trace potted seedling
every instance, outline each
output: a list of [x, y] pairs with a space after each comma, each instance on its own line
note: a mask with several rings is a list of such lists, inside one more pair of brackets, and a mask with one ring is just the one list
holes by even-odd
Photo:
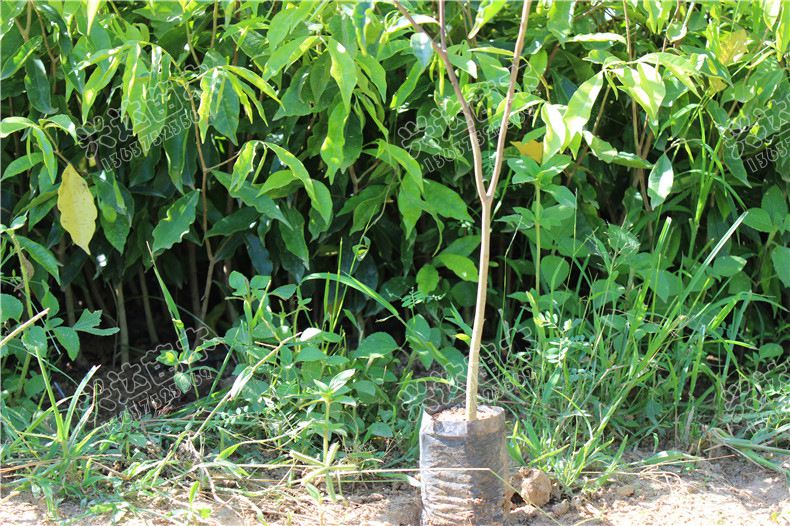
[[483, 171], [482, 153], [472, 112], [464, 97], [447, 52], [444, 0], [439, 0], [439, 43], [429, 36], [409, 12], [396, 0], [395, 5], [421, 38], [428, 40], [442, 62], [465, 117], [473, 159], [476, 188], [481, 207], [481, 236], [476, 304], [468, 362], [465, 407], [448, 408], [433, 414], [424, 413], [420, 433], [420, 457], [422, 520], [423, 526], [454, 525], [473, 525], [477, 526], [503, 524], [506, 512], [507, 458], [504, 411], [501, 407], [477, 406], [481, 338], [484, 322], [490, 249], [491, 212], [494, 196], [502, 166], [507, 131], [531, 2], [524, 2], [514, 51], [504, 109], [496, 147], [493, 170], [486, 181]]

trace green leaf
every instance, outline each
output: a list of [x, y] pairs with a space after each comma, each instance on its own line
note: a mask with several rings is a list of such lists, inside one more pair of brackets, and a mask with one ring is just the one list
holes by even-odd
[[32, 153], [19, 157], [8, 163], [3, 173], [2, 178], [0, 181], [12, 178], [13, 177], [32, 168], [42, 162], [43, 157], [41, 153], [37, 152]]
[[783, 246], [776, 246], [771, 253], [771, 259], [775, 270], [780, 280], [786, 288], [790, 288], [790, 248]]
[[556, 37], [558, 41], [562, 44], [566, 41], [572, 30], [575, 2], [567, 1], [558, 1], [552, 3], [548, 13], [548, 21], [546, 25], [547, 29]]
[[293, 173], [302, 183], [313, 205], [327, 225], [331, 221], [332, 213], [332, 204], [331, 199], [326, 199], [329, 197], [328, 190], [322, 183], [312, 180], [302, 162], [290, 152], [275, 144], [267, 142], [266, 146], [274, 151], [280, 161], [289, 168]]
[[506, 0], [482, 0], [479, 5], [477, 11], [473, 27], [466, 39], [470, 40], [474, 38], [483, 26], [496, 16], [506, 4]]
[[357, 83], [357, 76], [356, 67], [354, 63], [353, 57], [350, 53], [341, 43], [330, 37], [328, 40], [327, 45], [331, 58], [332, 64], [330, 70], [331, 75], [338, 85], [340, 89], [341, 96], [347, 112], [351, 109], [351, 96]]
[[278, 225], [281, 236], [287, 250], [300, 259], [306, 268], [309, 268], [309, 253], [304, 234], [304, 226], [305, 222], [303, 217], [298, 210], [291, 208], [285, 208], [283, 211], [287, 219], [287, 223], [281, 223]]
[[474, 221], [468, 213], [466, 204], [457, 192], [438, 182], [425, 179], [425, 195], [431, 198], [423, 204], [427, 210], [434, 212], [441, 216], [456, 219], [463, 221]]
[[119, 56], [116, 54], [110, 56], [107, 60], [99, 63], [89, 78], [85, 85], [82, 95], [82, 122], [86, 122], [91, 109], [94, 103], [104, 87], [112, 80], [121, 61]]
[[53, 113], [58, 110], [51, 105], [51, 88], [43, 62], [39, 58], [34, 58], [27, 61], [25, 66], [26, 72], [24, 79], [25, 87], [28, 99], [33, 107], [44, 114]]
[[35, 36], [24, 43], [10, 56], [4, 62], [0, 71], [0, 81], [8, 79], [18, 71], [25, 63], [30, 56], [35, 52], [42, 42], [42, 36]]
[[419, 189], [423, 191], [423, 179], [421, 167], [417, 161], [413, 158], [409, 152], [395, 145], [388, 143], [380, 138], [377, 142], [377, 150], [367, 150], [364, 152], [372, 155], [393, 167], [399, 166], [403, 168]]
[[648, 194], [651, 200], [651, 207], [655, 208], [662, 204], [671, 192], [674, 180], [674, 173], [671, 162], [665, 154], [662, 154], [651, 170], [648, 182]]
[[173, 376], [173, 381], [178, 388], [182, 393], [187, 393], [192, 387], [192, 381], [189, 375], [184, 372], [178, 371]]
[[78, 334], [73, 328], [67, 327], [56, 327], [53, 331], [54, 334], [59, 343], [64, 347], [69, 357], [72, 361], [76, 360], [80, 349], [80, 342]]
[[58, 268], [59, 264], [50, 250], [24, 236], [18, 235], [16, 237], [21, 247], [32, 259], [43, 267], [50, 275], [54, 277], [57, 282], [60, 283], [59, 271]]
[[459, 277], [465, 281], [474, 282], [478, 281], [477, 269], [474, 263], [470, 258], [456, 254], [443, 252], [437, 256], [434, 260], [436, 264], [446, 267], [452, 271]]
[[546, 130], [543, 142], [543, 158], [544, 162], [548, 160], [561, 151], [569, 134], [563, 119], [563, 115], [560, 111], [559, 106], [547, 103], [545, 103], [541, 110], [541, 118], [546, 126]]
[[237, 189], [232, 189], [231, 180], [231, 175], [220, 171], [213, 171], [212, 173], [217, 180], [228, 190], [231, 197], [239, 199], [245, 204], [253, 207], [261, 214], [272, 219], [287, 223], [287, 221], [280, 208], [270, 197], [261, 194], [260, 188], [246, 181]]
[[411, 68], [404, 82], [400, 86], [390, 101], [390, 109], [397, 109], [404, 105], [408, 98], [414, 90], [421, 75], [426, 68], [419, 62], [415, 62]]
[[397, 343], [389, 334], [382, 332], [377, 332], [371, 334], [364, 338], [357, 349], [351, 353], [351, 358], [360, 358], [364, 359], [379, 358], [385, 357], [395, 351], [398, 347]]
[[375, 422], [369, 426], [367, 430], [367, 434], [384, 438], [390, 438], [394, 437], [392, 429], [389, 425], [382, 422]]
[[402, 216], [405, 229], [405, 237], [410, 237], [422, 213], [423, 203], [420, 197], [420, 191], [415, 182], [411, 179], [406, 179], [401, 186], [397, 200], [398, 204], [398, 208]]
[[630, 67], [621, 69], [615, 71], [625, 90], [645, 111], [652, 125], [656, 126], [659, 109], [666, 94], [666, 90], [663, 81], [661, 77], [653, 66], [639, 62], [637, 66], [636, 70]]
[[198, 113], [201, 118], [201, 134], [205, 140], [205, 125], [210, 124], [221, 134], [229, 138], [233, 144], [237, 144], [236, 132], [239, 123], [240, 101], [228, 78], [229, 73], [218, 68], [215, 68], [201, 80], [201, 88], [203, 92]]
[[10, 320], [19, 321], [23, 311], [23, 304], [14, 296], [7, 294], [0, 294], [0, 325], [1, 325]]
[[231, 186], [234, 190], [239, 188], [253, 170], [254, 166], [255, 155], [257, 147], [265, 144], [261, 141], [253, 140], [245, 143], [242, 147], [233, 166]]
[[35, 137], [43, 156], [44, 163], [51, 182], [54, 184], [57, 177], [57, 162], [55, 156], [54, 149], [49, 139], [46, 135], [40, 128], [37, 127], [32, 129], [32, 132]]
[[433, 50], [431, 38], [423, 32], [416, 32], [412, 34], [410, 41], [411, 48], [414, 55], [423, 67], [427, 67], [431, 62], [433, 55]]
[[190, 228], [196, 217], [196, 208], [199, 196], [199, 192], [196, 189], [180, 198], [168, 208], [165, 217], [157, 223], [153, 230], [153, 243], [151, 250], [155, 255], [169, 249], [175, 244], [181, 241], [184, 236], [188, 233]]
[[761, 201], [761, 208], [767, 212], [770, 216], [772, 224], [776, 227], [781, 230], [784, 224], [784, 220], [788, 213], [788, 199], [778, 185], [772, 185], [763, 195]]
[[320, 153], [321, 157], [327, 165], [327, 171], [329, 175], [330, 181], [333, 181], [334, 174], [342, 165], [344, 161], [345, 129], [347, 119], [349, 115], [349, 109], [346, 105], [336, 104], [329, 115], [326, 138], [321, 146]]
[[712, 269], [714, 274], [719, 277], [730, 277], [736, 274], [742, 270], [746, 264], [746, 259], [738, 256], [733, 256], [720, 256], [714, 260]]
[[254, 226], [259, 218], [259, 213], [255, 208], [249, 207], [244, 207], [227, 216], [223, 217], [212, 226], [207, 233], [207, 237], [218, 236], [229, 236], [235, 233], [245, 231], [252, 230]]
[[87, 0], [87, 33], [89, 34], [91, 30], [95, 17], [101, 4], [101, 0]]
[[120, 330], [114, 327], [114, 328], [103, 329], [99, 328], [102, 312], [101, 310], [93, 311], [86, 310], [82, 311], [80, 317], [73, 326], [74, 330], [100, 336], [108, 336], [116, 333]]
[[435, 290], [439, 281], [439, 274], [436, 268], [430, 264], [425, 264], [419, 271], [416, 277], [416, 281], [419, 291], [424, 294], [429, 294]]
[[593, 105], [599, 94], [603, 84], [603, 73], [601, 72], [582, 83], [574, 93], [569, 102], [563, 118], [567, 132], [562, 148], [570, 146], [575, 155], [581, 140], [581, 136], [584, 126], [589, 119]]
[[752, 228], [761, 232], [768, 233], [772, 232], [773, 228], [773, 225], [770, 214], [765, 210], [761, 208], [750, 208], [743, 223]]
[[593, 154], [603, 162], [635, 168], [651, 168], [652, 164], [632, 153], [626, 152], [618, 152], [609, 142], [592, 135], [589, 131], [584, 131], [583, 136]]

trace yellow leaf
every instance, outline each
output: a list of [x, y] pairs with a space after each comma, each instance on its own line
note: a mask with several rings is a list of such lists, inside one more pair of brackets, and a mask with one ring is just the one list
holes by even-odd
[[61, 214], [60, 219], [61, 225], [70, 235], [74, 243], [82, 248], [86, 253], [90, 254], [89, 243], [95, 231], [95, 223], [98, 213], [87, 183], [70, 163], [63, 173], [61, 185], [58, 190], [57, 206]]
[[517, 142], [511, 142], [517, 149], [521, 155], [529, 157], [538, 163], [542, 163], [543, 153], [543, 148], [542, 143], [534, 140], [531, 140], [525, 143]]

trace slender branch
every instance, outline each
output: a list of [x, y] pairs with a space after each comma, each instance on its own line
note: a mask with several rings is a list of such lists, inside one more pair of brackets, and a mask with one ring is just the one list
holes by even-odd
[[528, 24], [528, 20], [531, 4], [531, 0], [526, 0], [523, 5], [519, 30], [514, 50], [513, 59], [508, 89], [506, 97], [503, 117], [499, 133], [495, 157], [495, 162], [493, 171], [486, 194], [489, 199], [493, 199], [494, 192], [501, 172], [508, 125], [518, 74], [520, 60], [524, 45], [525, 35]]
[[[394, 5], [418, 33], [422, 33], [428, 37], [434, 50], [443, 62], [449, 79], [465, 117], [473, 158], [474, 173], [477, 192], [481, 201], [485, 199], [485, 189], [483, 175], [482, 154], [477, 132], [474, 116], [462, 92], [451, 62], [444, 46], [439, 46], [422, 27], [397, 0], [394, 0]], [[444, 2], [440, 2], [440, 24], [443, 35]]]
[[[30, 318], [20, 325], [7, 335], [0, 342], [0, 349], [4, 346], [9, 342], [15, 338], [18, 334], [22, 332], [37, 321], [47, 315], [49, 311], [49, 308], [47, 308]], [[24, 382], [24, 378], [19, 379], [22, 385]]]

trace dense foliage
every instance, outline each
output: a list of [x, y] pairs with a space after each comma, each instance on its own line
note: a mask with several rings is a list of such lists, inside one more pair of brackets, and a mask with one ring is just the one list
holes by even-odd
[[[253, 437], [320, 472], [378, 458], [389, 464], [412, 458], [421, 405], [458, 399], [475, 295], [478, 213], [466, 125], [441, 63], [431, 47], [388, 2], [41, 1], [0, 3], [2, 56], [2, 185], [0, 241], [3, 336], [2, 349], [3, 460], [23, 457], [45, 428], [56, 436], [61, 458], [120, 451], [127, 462], [148, 462], [127, 416], [106, 425], [120, 446], [69, 437], [88, 432], [74, 396], [67, 416], [53, 409], [63, 392], [74, 392], [90, 365], [134, 363], [161, 342], [179, 343], [159, 356], [182, 391], [196, 390], [200, 369], [220, 370], [231, 382], [217, 382], [189, 413], [223, 461], [244, 437]], [[790, 5], [779, 2], [626, 2], [533, 2], [509, 132], [506, 165], [496, 200], [482, 398], [507, 406], [515, 426], [510, 443], [514, 458], [550, 466], [567, 487], [598, 460], [609, 462], [618, 444], [675, 444], [692, 449], [710, 441], [731, 445], [752, 456], [764, 445], [787, 446], [790, 271], [788, 183]], [[516, 2], [484, 0], [447, 3], [448, 52], [476, 117], [486, 170], [490, 173], [520, 9]], [[428, 2], [403, 2], [430, 34], [436, 32], [435, 6]], [[156, 480], [163, 467], [147, 471], [132, 463], [133, 477]], [[29, 476], [41, 487], [62, 482], [45, 473]], [[209, 333], [194, 339], [186, 329], [202, 327]], [[20, 326], [47, 308], [34, 324]]]

